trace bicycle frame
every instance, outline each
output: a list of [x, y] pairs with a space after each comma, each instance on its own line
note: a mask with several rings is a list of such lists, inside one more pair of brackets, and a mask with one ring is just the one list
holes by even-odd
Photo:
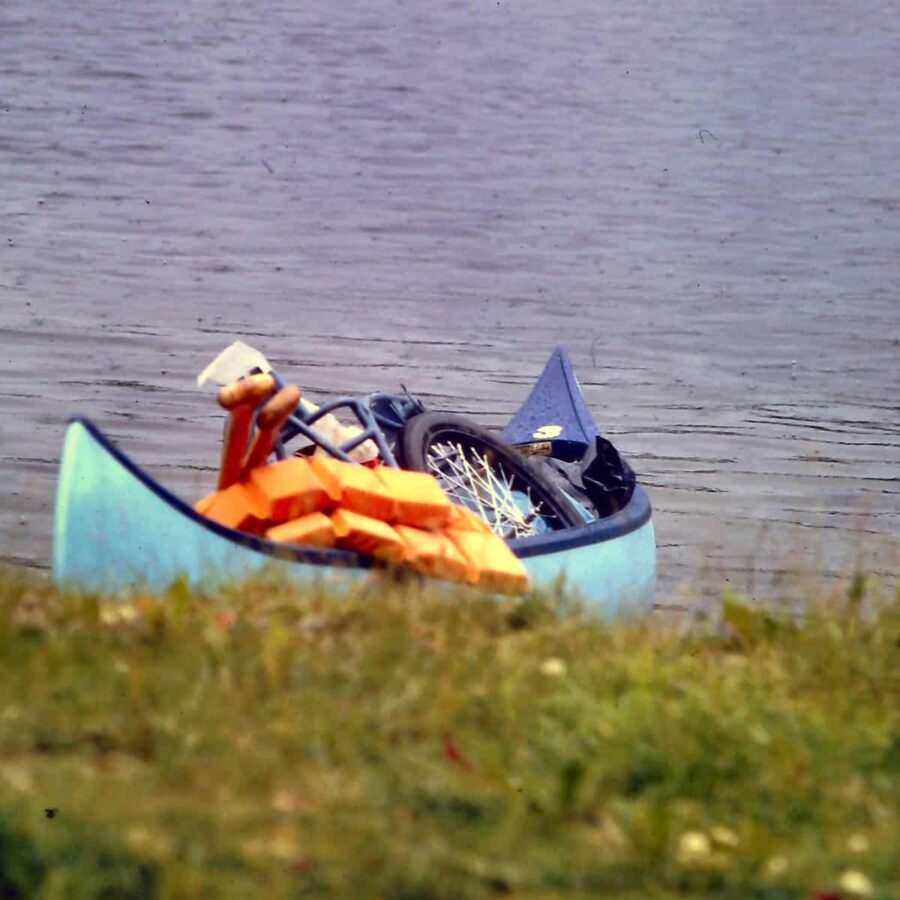
[[[349, 396], [340, 397], [325, 404], [312, 411], [306, 411], [301, 404], [284, 425], [275, 444], [275, 453], [280, 460], [288, 455], [284, 445], [300, 434], [334, 457], [346, 462], [355, 462], [350, 455], [351, 451], [371, 439], [377, 446], [382, 462], [393, 468], [400, 468], [382, 424], [391, 431], [394, 439], [408, 419], [425, 409], [421, 402], [410, 396], [376, 392], [360, 398]], [[362, 431], [341, 444], [337, 444], [317, 431], [314, 426], [320, 419], [340, 409], [347, 409], [354, 415]], [[278, 390], [284, 387], [284, 382], [276, 372], [272, 372]]]

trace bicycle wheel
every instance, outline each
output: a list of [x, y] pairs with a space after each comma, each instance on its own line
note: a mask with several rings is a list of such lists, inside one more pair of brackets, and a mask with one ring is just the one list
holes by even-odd
[[480, 515], [504, 539], [519, 538], [583, 524], [583, 519], [560, 490], [529, 467], [524, 458], [481, 426], [461, 416], [433, 412], [416, 415], [405, 425], [399, 440], [401, 463], [406, 468], [429, 472], [434, 475], [450, 498]]

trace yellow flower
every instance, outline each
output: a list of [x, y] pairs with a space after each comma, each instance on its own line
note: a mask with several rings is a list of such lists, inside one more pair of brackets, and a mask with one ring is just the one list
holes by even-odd
[[847, 849], [851, 852], [857, 854], [863, 854], [868, 852], [870, 848], [870, 844], [868, 839], [865, 835], [858, 833], [854, 833], [847, 839]]
[[788, 858], [782, 855], [775, 855], [768, 859], [765, 866], [765, 874], [770, 877], [776, 878], [785, 873], [788, 869], [790, 864]]
[[541, 663], [540, 670], [543, 675], [553, 678], [560, 678], [565, 676], [567, 671], [566, 663], [562, 659], [556, 658], [548, 658]]
[[133, 603], [116, 601], [102, 605], [99, 612], [100, 622], [105, 625], [132, 624], [139, 618], [139, 611]]
[[700, 862], [708, 857], [711, 851], [710, 839], [701, 831], [687, 831], [680, 836], [676, 853], [678, 860], [684, 863]]
[[839, 883], [841, 889], [850, 894], [863, 897], [873, 894], [873, 885], [870, 879], [863, 873], [857, 870], [846, 870], [841, 876]]
[[130, 624], [136, 621], [139, 617], [139, 611], [133, 603], [122, 603], [119, 609], [119, 618], [123, 623]]
[[270, 853], [277, 858], [284, 860], [289, 860], [297, 856], [300, 848], [292, 831], [286, 829], [278, 829], [269, 835], [267, 842]]
[[736, 833], [728, 827], [722, 826], [713, 826], [710, 831], [710, 835], [714, 843], [722, 847], [733, 848], [739, 844], [739, 839]]

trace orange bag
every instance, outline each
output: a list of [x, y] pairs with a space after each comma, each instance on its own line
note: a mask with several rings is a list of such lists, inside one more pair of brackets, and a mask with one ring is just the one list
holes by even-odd
[[383, 521], [363, 515], [348, 509], [340, 508], [333, 513], [331, 519], [340, 546], [373, 556], [384, 561], [399, 563], [404, 561], [406, 553], [406, 545], [395, 529]]
[[523, 565], [498, 535], [450, 529], [446, 533], [470, 564], [471, 570], [478, 572], [476, 584], [480, 587], [493, 592], [514, 594], [526, 591], [530, 585], [528, 574]]
[[336, 537], [334, 525], [330, 518], [322, 512], [312, 512], [312, 513], [268, 529], [265, 534], [266, 538], [276, 542], [324, 547], [333, 547], [336, 542]]
[[262, 534], [268, 526], [271, 504], [264, 494], [252, 483], [239, 482], [201, 501], [207, 517], [227, 527], [255, 534]]
[[479, 573], [457, 548], [451, 539], [440, 532], [424, 530], [401, 524], [394, 527], [406, 545], [406, 559], [416, 570], [433, 577], [459, 582], [477, 582]]
[[208, 510], [211, 508], [216, 496], [217, 492], [214, 492], [204, 497], [195, 503], [193, 509], [199, 514], [203, 516], [207, 516]]
[[374, 474], [386, 490], [394, 499], [393, 521], [406, 525], [422, 528], [441, 528], [450, 522], [452, 514], [452, 504], [432, 474], [423, 472], [397, 469], [382, 466], [374, 470]]
[[250, 471], [250, 483], [257, 487], [270, 503], [269, 519], [277, 524], [300, 516], [330, 508], [336, 499], [321, 482], [312, 469], [308, 460], [300, 458], [290, 458], [268, 465], [256, 467]]
[[375, 471], [364, 466], [334, 459], [314, 456], [308, 461], [316, 475], [343, 509], [350, 510], [372, 518], [387, 522], [394, 518], [395, 501], [387, 489], [378, 478]]

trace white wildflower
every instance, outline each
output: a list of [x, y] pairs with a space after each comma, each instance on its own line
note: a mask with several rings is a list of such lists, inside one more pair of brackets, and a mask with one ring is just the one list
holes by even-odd
[[857, 870], [846, 870], [841, 876], [839, 883], [841, 889], [850, 894], [861, 897], [870, 896], [874, 890], [872, 882], [865, 874]]
[[541, 673], [547, 677], [556, 678], [560, 678], [565, 676], [567, 671], [566, 663], [562, 659], [556, 658], [547, 658], [541, 664], [540, 669]]

